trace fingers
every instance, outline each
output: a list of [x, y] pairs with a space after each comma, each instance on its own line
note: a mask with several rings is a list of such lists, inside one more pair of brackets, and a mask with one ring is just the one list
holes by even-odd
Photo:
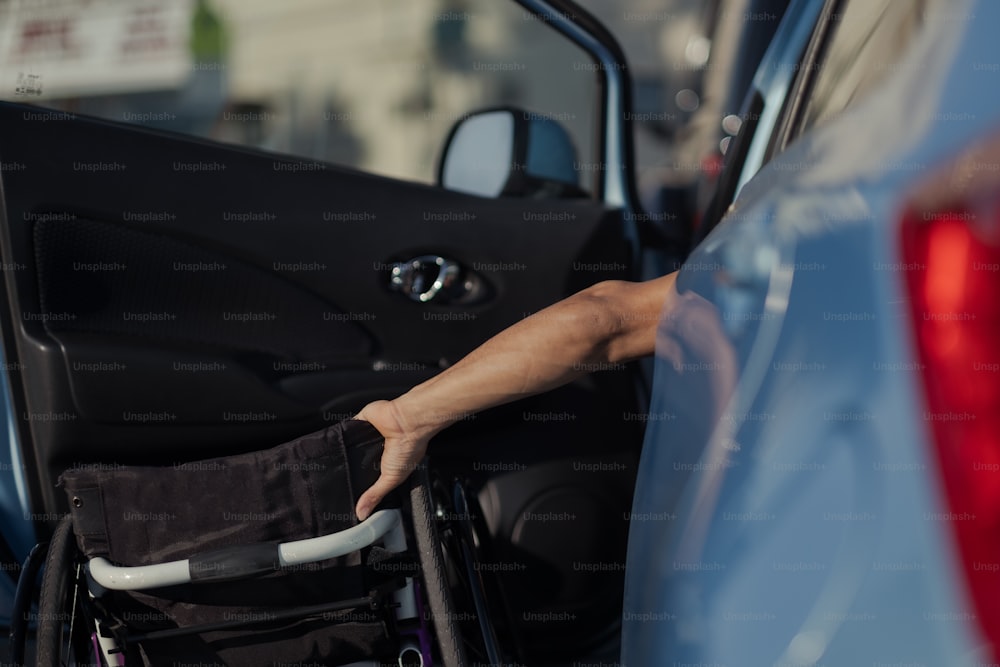
[[367, 490], [362, 495], [357, 504], [356, 511], [359, 520], [363, 521], [369, 516], [377, 505], [383, 500], [386, 495], [398, 486], [405, 480], [407, 475], [397, 472], [391, 472], [384, 469], [377, 481]]
[[402, 483], [422, 458], [427, 445], [426, 439], [413, 437], [401, 424], [391, 402], [387, 401], [375, 401], [365, 406], [354, 418], [367, 421], [377, 428], [386, 439], [380, 465], [380, 477], [359, 499], [356, 508], [356, 513], [360, 521], [366, 519], [387, 494]]
[[370, 421], [366, 413], [370, 409], [366, 406], [351, 418], [353, 420]]
[[[361, 495], [356, 507], [356, 513], [359, 519], [363, 521], [371, 514], [374, 509], [384, 498], [390, 492], [405, 481], [411, 471], [415, 468], [415, 463], [408, 462], [406, 455], [401, 458], [388, 450], [383, 453], [380, 476], [374, 484]], [[421, 457], [418, 453], [417, 460]]]
[[398, 483], [394, 483], [382, 475], [368, 490], [363, 493], [357, 504], [356, 511], [359, 520], [362, 521], [368, 518], [374, 509], [382, 500]]

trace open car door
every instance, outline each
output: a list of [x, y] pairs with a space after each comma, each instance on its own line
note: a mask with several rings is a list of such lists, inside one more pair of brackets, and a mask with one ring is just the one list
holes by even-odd
[[[623, 235], [623, 214], [593, 200], [487, 199], [252, 150], [4, 102], [0, 107], [0, 160], [3, 164], [0, 233], [6, 300], [2, 313], [3, 350], [8, 360], [16, 429], [34, 527], [43, 535], [66, 508], [54, 484], [60, 471], [74, 466], [173, 463], [266, 447], [351, 416], [370, 400], [394, 397], [454, 361], [503, 328], [595, 281], [629, 276], [631, 251]], [[459, 470], [476, 461], [556, 459], [569, 453], [636, 451], [638, 427], [621, 416], [637, 408], [630, 371], [616, 371], [535, 401], [527, 418], [521, 406], [469, 424], [452, 435]], [[630, 486], [586, 489], [595, 477], [562, 499], [594, 508], [587, 521], [564, 530], [576, 535], [585, 522], [604, 534], [610, 521], [622, 549]], [[412, 280], [433, 284], [439, 266], [427, 258], [441, 258], [478, 285], [476, 294], [419, 300], [428, 290], [413, 285], [409, 295], [393, 288], [393, 267], [402, 264]], [[494, 524], [498, 532], [533, 534], [514, 520], [539, 492], [565, 487], [565, 473], [536, 476], [534, 492], [505, 507]], [[544, 550], [552, 548], [547, 531], [534, 531]], [[538, 415], [572, 415], [554, 426]], [[532, 536], [510, 548], [532, 551]], [[504, 471], [506, 467], [484, 464], [476, 470]]]
[[[635, 186], [630, 181], [629, 85], [622, 53], [605, 29], [574, 4], [561, 1], [521, 3], [586, 52], [582, 71], [597, 80], [598, 145], [586, 166], [597, 193], [539, 191], [530, 196], [482, 196], [380, 176], [322, 162], [12, 102], [0, 102], [0, 258], [5, 299], [0, 310], [0, 327], [10, 395], [12, 461], [25, 521], [43, 539], [68, 508], [54, 483], [64, 469], [87, 466], [168, 465], [266, 448], [352, 416], [369, 401], [394, 397], [440, 371], [507, 326], [595, 282], [641, 276]], [[446, 484], [461, 479], [491, 544], [495, 578], [525, 656], [569, 657], [609, 638], [620, 621], [622, 568], [590, 565], [622, 562], [645, 407], [642, 376], [633, 364], [592, 374], [565, 388], [464, 420], [436, 438], [431, 449], [433, 469]]]

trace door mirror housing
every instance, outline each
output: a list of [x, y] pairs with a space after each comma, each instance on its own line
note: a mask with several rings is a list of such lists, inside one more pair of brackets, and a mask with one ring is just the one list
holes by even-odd
[[438, 177], [439, 185], [448, 189], [486, 197], [508, 196], [513, 197], [558, 198], [587, 196], [580, 187], [577, 153], [568, 131], [557, 121], [544, 115], [514, 108], [503, 108], [475, 112], [458, 121], [450, 133], [444, 149]]

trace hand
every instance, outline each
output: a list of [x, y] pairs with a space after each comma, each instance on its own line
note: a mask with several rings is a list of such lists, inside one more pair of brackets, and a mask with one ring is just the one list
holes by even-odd
[[385, 441], [380, 467], [380, 476], [376, 482], [363, 493], [357, 504], [356, 511], [359, 520], [364, 520], [390, 491], [400, 485], [417, 466], [424, 457], [430, 436], [419, 437], [407, 425], [397, 405], [391, 401], [378, 401], [368, 404], [353, 418], [368, 421], [381, 433]]

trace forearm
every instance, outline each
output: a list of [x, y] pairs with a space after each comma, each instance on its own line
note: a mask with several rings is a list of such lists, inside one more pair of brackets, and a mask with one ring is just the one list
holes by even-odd
[[672, 275], [646, 283], [602, 283], [540, 311], [496, 335], [452, 367], [394, 400], [393, 408], [402, 426], [418, 436], [429, 437], [466, 415], [563, 385], [601, 365], [622, 362], [653, 353], [656, 325], [666, 290], [673, 287]]
[[365, 519], [390, 490], [401, 484], [424, 456], [430, 437], [468, 414], [560, 386], [600, 364], [622, 362], [653, 353], [660, 312], [674, 292], [675, 273], [656, 280], [640, 283], [609, 282], [599, 284], [528, 317], [489, 340], [452, 367], [392, 401], [376, 401], [367, 405], [356, 417], [370, 421], [385, 437], [380, 477], [359, 499], [356, 510], [359, 519]]

